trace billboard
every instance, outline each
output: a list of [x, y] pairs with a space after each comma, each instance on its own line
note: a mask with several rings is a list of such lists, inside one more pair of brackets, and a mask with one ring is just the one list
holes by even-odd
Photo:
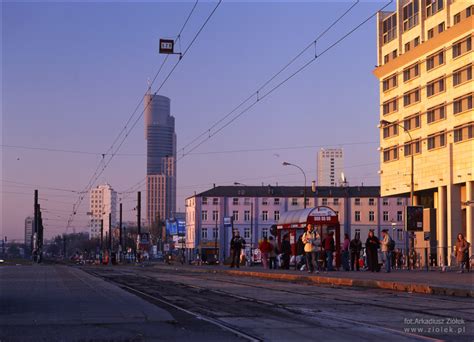
[[167, 219], [166, 222], [166, 227], [167, 235], [177, 235], [178, 233], [178, 224], [176, 220], [172, 219], [173, 220]]
[[406, 209], [405, 223], [406, 229], [407, 231], [412, 232], [423, 231], [423, 210], [424, 210], [423, 206], [407, 206]]
[[185, 236], [186, 234], [186, 224], [184, 220], [178, 220], [177, 223], [177, 235], [180, 236]]

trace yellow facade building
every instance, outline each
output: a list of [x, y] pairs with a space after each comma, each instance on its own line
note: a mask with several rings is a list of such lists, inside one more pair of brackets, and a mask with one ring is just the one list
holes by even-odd
[[[437, 261], [445, 265], [452, 262], [450, 256], [458, 233], [463, 233], [472, 245], [474, 237], [474, 121], [473, 98], [474, 92], [473, 73], [474, 7], [472, 1], [460, 0], [398, 0], [394, 12], [380, 12], [377, 19], [378, 31], [377, 49], [378, 64], [374, 72], [380, 83], [380, 171], [382, 196], [397, 196], [414, 190], [413, 204], [425, 206], [425, 231], [431, 230], [431, 246]], [[417, 241], [418, 247], [423, 240], [418, 234]], [[413, 182], [410, 180], [413, 168]]]

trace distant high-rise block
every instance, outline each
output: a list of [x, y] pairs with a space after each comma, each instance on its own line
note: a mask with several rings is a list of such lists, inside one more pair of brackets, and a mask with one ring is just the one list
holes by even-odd
[[159, 220], [164, 220], [173, 216], [176, 210], [176, 148], [177, 140], [175, 130], [175, 121], [174, 117], [170, 115], [170, 99], [166, 97], [158, 95], [147, 94], [145, 97], [145, 138], [147, 141], [147, 169], [146, 192], [146, 217], [148, 226], [152, 225]]
[[317, 165], [318, 175], [317, 182], [319, 186], [336, 186], [338, 182], [338, 178], [343, 170], [344, 165], [344, 161], [343, 152], [342, 148], [332, 149], [328, 149], [322, 148], [318, 154], [318, 160]]
[[117, 202], [117, 192], [108, 184], [100, 185], [95, 188], [90, 190], [90, 224], [89, 228], [90, 230], [89, 234], [90, 238], [100, 237], [101, 220], [103, 220], [103, 225], [104, 229], [103, 231], [104, 237], [109, 228], [109, 214], [111, 214], [111, 223], [112, 229], [116, 224], [117, 208], [116, 210]]
[[32, 239], [34, 223], [34, 217], [30, 216], [29, 216], [25, 218], [25, 247], [26, 249], [31, 251], [32, 247]]

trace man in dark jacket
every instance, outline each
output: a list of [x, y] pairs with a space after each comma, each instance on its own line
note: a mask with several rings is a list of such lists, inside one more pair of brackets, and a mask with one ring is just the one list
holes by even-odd
[[351, 266], [351, 271], [355, 270], [359, 271], [359, 263], [360, 253], [362, 249], [362, 244], [360, 240], [360, 233], [356, 233], [354, 238], [350, 243]]
[[230, 243], [231, 255], [231, 259], [232, 259], [230, 268], [231, 267], [232, 269], [235, 265], [238, 269], [239, 268], [240, 264], [240, 259], [241, 251], [245, 246], [245, 240], [242, 239], [238, 230], [236, 231], [235, 231]]
[[289, 240], [289, 236], [287, 233], [285, 236], [284, 234], [283, 240], [281, 245], [282, 259], [282, 268], [285, 269], [289, 269], [290, 260], [291, 254], [291, 245]]
[[324, 247], [326, 254], [327, 271], [333, 271], [333, 253], [335, 250], [335, 245], [333, 237], [334, 236], [334, 232], [330, 231], [332, 232], [329, 232], [324, 241]]
[[367, 237], [365, 248], [366, 246], [366, 253], [367, 257], [368, 269], [372, 272], [379, 271], [378, 266], [378, 250], [380, 243], [378, 238], [374, 235], [374, 231], [370, 229], [369, 233], [368, 238]]

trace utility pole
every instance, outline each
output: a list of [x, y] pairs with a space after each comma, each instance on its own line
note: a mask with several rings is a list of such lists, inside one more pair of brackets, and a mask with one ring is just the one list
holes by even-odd
[[37, 231], [39, 222], [38, 216], [38, 190], [34, 190], [34, 219], [32, 233], [32, 239], [31, 252], [34, 260], [35, 256], [35, 252], [36, 254], [35, 248], [37, 245], [35, 240], [37, 235]]
[[122, 223], [122, 203], [120, 203], [119, 208], [119, 250], [120, 256], [121, 256], [123, 248], [123, 240]]
[[63, 251], [64, 259], [67, 259], [66, 250], [66, 236], [67, 235], [63, 234]]
[[101, 233], [100, 238], [100, 252], [102, 251], [103, 245], [103, 228], [104, 228], [103, 226], [104, 222], [103, 224], [103, 219], [101, 219], [101, 222], [100, 235]]
[[109, 247], [109, 262], [110, 260], [110, 256], [112, 252], [112, 230], [111, 217], [111, 213], [109, 213], [109, 239], [108, 243]]
[[140, 190], [137, 194], [137, 227], [138, 235], [140, 238], [141, 230], [141, 193]]
[[[218, 247], [217, 248], [218, 238], [218, 218], [219, 212], [217, 209], [215, 212], [215, 229], [214, 233], [215, 237], [215, 262], [217, 263], [219, 258]], [[216, 209], [218, 208], [217, 206]]]

